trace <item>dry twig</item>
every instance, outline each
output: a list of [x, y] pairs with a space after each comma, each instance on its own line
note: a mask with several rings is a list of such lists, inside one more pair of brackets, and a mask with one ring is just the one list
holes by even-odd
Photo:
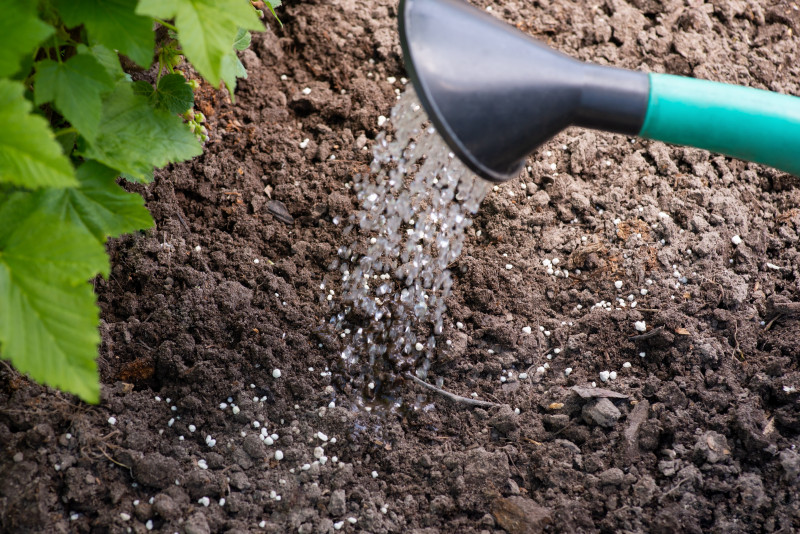
[[664, 327], [662, 326], [658, 326], [647, 332], [639, 335], [629, 336], [628, 339], [632, 341], [639, 341], [654, 337], [660, 334]]
[[425, 388], [435, 392], [443, 396], [453, 402], [473, 407], [490, 408], [503, 406], [503, 404], [473, 399], [464, 397], [445, 391], [422, 380], [410, 373], [406, 373], [406, 377], [410, 379], [417, 384]]

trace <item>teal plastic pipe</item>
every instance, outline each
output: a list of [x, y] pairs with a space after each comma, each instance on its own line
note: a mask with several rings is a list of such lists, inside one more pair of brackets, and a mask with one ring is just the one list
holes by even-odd
[[645, 138], [705, 149], [749, 161], [765, 164], [800, 177], [800, 98], [757, 89], [671, 75], [651, 73], [648, 109], [639, 135]]

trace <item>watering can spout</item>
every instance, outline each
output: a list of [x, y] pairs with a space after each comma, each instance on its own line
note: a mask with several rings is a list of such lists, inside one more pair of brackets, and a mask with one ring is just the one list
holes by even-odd
[[800, 176], [800, 98], [758, 89], [665, 74], [645, 73], [583, 63], [553, 50], [463, 0], [399, 0], [399, 29], [406, 67], [423, 107], [445, 141], [466, 165], [483, 178], [499, 183], [517, 176], [528, 154], [569, 125], [582, 126], [704, 149], [763, 164]]
[[636, 135], [641, 128], [647, 108], [649, 82], [646, 74], [582, 63], [552, 49], [501, 21], [461, 0], [401, 0], [399, 18], [400, 37], [407, 69], [422, 104], [438, 131], [461, 160], [481, 177], [498, 183], [516, 177], [530, 153], [566, 127], [577, 125]]

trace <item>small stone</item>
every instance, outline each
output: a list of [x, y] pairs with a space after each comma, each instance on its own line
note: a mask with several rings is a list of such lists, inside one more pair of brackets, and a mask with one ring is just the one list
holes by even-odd
[[539, 506], [531, 499], [520, 496], [512, 496], [508, 498], [498, 497], [492, 504], [492, 514], [501, 527], [507, 532], [513, 534], [525, 534], [543, 532], [552, 522], [552, 513], [550, 509]]
[[712, 464], [717, 463], [730, 456], [730, 450], [727, 440], [725, 436], [714, 431], [708, 431], [700, 436], [694, 446], [693, 451], [693, 459], [698, 466], [700, 466], [706, 463]]
[[607, 398], [600, 398], [586, 404], [582, 411], [583, 418], [587, 423], [594, 424], [605, 427], [613, 427], [622, 414], [616, 406]]
[[800, 454], [790, 449], [785, 449], [779, 453], [780, 462], [784, 472], [783, 478], [793, 485], [800, 485]]
[[611, 468], [599, 474], [599, 478], [602, 485], [611, 485], [618, 486], [622, 485], [624, 478], [624, 474], [622, 470], [618, 468]]
[[252, 458], [258, 460], [266, 457], [266, 451], [262, 442], [259, 438], [257, 434], [249, 434], [242, 443], [243, 450]]
[[346, 495], [344, 490], [336, 490], [332, 492], [328, 505], [328, 511], [331, 515], [338, 516], [343, 515], [346, 511]]
[[176, 503], [174, 499], [165, 493], [161, 493], [154, 498], [153, 503], [153, 511], [163, 518], [170, 520], [176, 519], [181, 516], [181, 507]]
[[293, 225], [294, 219], [286, 207], [281, 201], [275, 200], [270, 200], [267, 204], [267, 210], [277, 219], [281, 222], [288, 225]]
[[187, 534], [210, 534], [211, 530], [204, 513], [198, 512], [189, 517], [189, 519], [183, 524], [183, 531]]

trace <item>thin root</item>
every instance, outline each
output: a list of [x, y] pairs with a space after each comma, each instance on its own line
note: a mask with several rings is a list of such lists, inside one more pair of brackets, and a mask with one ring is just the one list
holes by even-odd
[[98, 447], [98, 449], [101, 453], [106, 458], [113, 463], [121, 467], [125, 468], [129, 470], [131, 469], [131, 467], [120, 462], [116, 460], [107, 453], [104, 448], [100, 447]]
[[764, 331], [768, 331], [778, 319], [780, 319], [783, 315], [779, 312], [775, 317], [768, 322], [764, 328]]
[[501, 407], [503, 404], [473, 399], [464, 397], [445, 391], [422, 380], [410, 373], [406, 373], [406, 377], [410, 379], [417, 384], [423, 387], [439, 394], [453, 402], [473, 407], [489, 408], [494, 407]]

